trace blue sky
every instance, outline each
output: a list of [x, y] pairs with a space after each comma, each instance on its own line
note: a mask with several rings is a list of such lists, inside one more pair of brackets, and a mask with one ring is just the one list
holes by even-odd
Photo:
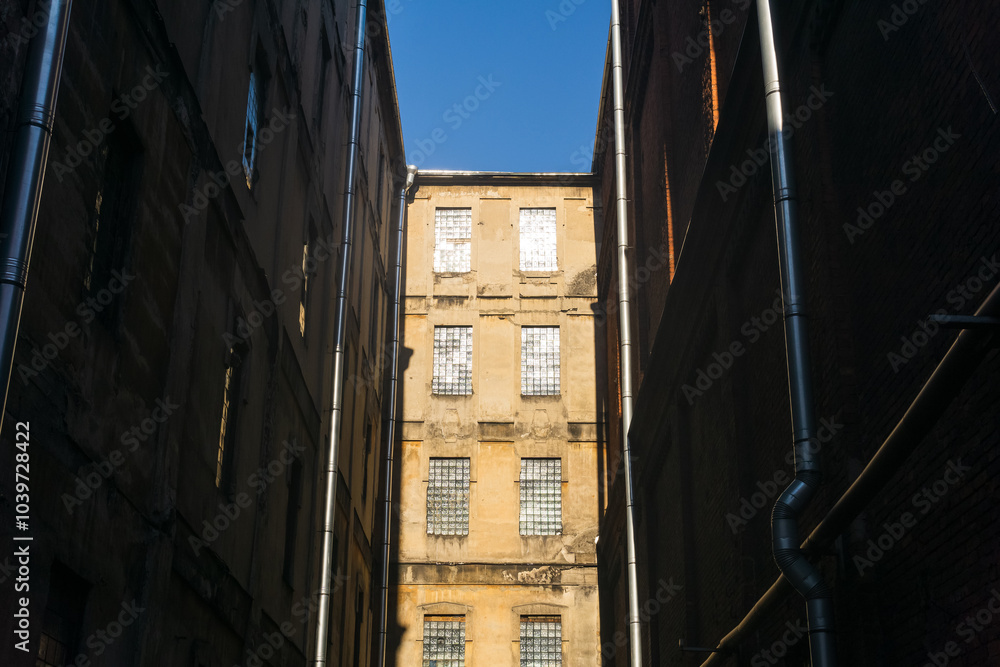
[[611, 4], [603, 0], [386, 0], [389, 28], [407, 159], [421, 168], [493, 171], [589, 171], [607, 42]]

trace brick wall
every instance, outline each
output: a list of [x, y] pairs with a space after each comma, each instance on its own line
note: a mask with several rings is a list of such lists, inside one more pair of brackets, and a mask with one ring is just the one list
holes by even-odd
[[[636, 292], [643, 341], [642, 381], [631, 435], [638, 454], [639, 531], [645, 544], [642, 599], [655, 592], [656, 580], [672, 576], [684, 583], [683, 603], [671, 602], [649, 622], [647, 664], [695, 664], [676, 644], [712, 645], [732, 628], [778, 576], [770, 551], [770, 498], [745, 522], [728, 520], [753, 493], [783, 488], [792, 467], [784, 460], [791, 448], [783, 333], [770, 310], [779, 286], [769, 167], [750, 165], [745, 183], [729, 179], [766, 139], [755, 8], [738, 11], [737, 3], [711, 2], [713, 19], [729, 7], [737, 19], [714, 37], [721, 117], [707, 152], [699, 147], [706, 132], [704, 77], [697, 57], [680, 71], [670, 54], [685, 51], [687, 36], [698, 37], [701, 2], [642, 4], [662, 30], [653, 31], [652, 65], [627, 91], [636, 255], [662, 240], [671, 217], [678, 256], [676, 275], [657, 274]], [[786, 111], [801, 113], [794, 136], [818, 417], [843, 425], [822, 452], [826, 482], [803, 521], [804, 535], [823, 516], [888, 435], [956, 335], [941, 330], [906, 360], [901, 339], [921, 332], [918, 322], [936, 310], [969, 315], [997, 282], [996, 275], [971, 295], [982, 261], [1000, 250], [996, 156], [1000, 144], [993, 105], [1000, 96], [1000, 77], [988, 39], [1000, 26], [1000, 13], [988, 6], [926, 2], [891, 31], [892, 2], [794, 2], [777, 10]], [[988, 664], [1000, 647], [1000, 622], [968, 635], [958, 624], [984, 607], [1000, 577], [995, 560], [999, 535], [988, 519], [997, 494], [997, 360], [994, 354], [980, 367], [939, 424], [821, 564], [835, 588], [843, 665], [920, 665], [955, 640], [960, 654], [951, 664]], [[749, 639], [729, 664], [752, 664], [781, 637], [786, 621], [804, 620], [804, 605], [794, 596]], [[907, 510], [916, 515], [916, 524], [870, 568], [854, 560]], [[923, 515], [912, 495], [942, 479], [951, 460], [972, 469]], [[868, 207], [897, 180], [898, 197], [867, 230], [844, 229]], [[718, 377], [698, 381], [735, 342], [744, 350]], [[906, 163], [937, 142], [940, 156], [925, 170]], [[805, 665], [809, 656], [801, 640], [776, 664]], [[613, 172], [599, 159], [605, 196], [614, 189]], [[654, 148], [666, 151], [666, 172], [649, 157]], [[664, 178], [670, 180], [670, 214], [663, 209]], [[600, 265], [601, 276], [615, 267], [611, 260]], [[966, 283], [970, 299], [952, 291]]]

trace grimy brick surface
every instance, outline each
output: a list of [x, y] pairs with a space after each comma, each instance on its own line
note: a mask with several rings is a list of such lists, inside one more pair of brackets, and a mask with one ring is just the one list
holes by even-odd
[[[677, 645], [712, 646], [739, 622], [778, 575], [769, 544], [772, 497], [744, 524], [735, 521], [744, 498], [782, 488], [790, 476], [791, 433], [783, 334], [780, 320], [761, 330], [780, 285], [769, 164], [724, 196], [719, 189], [766, 139], [755, 3], [732, 1], [654, 3], [637, 0], [624, 10], [630, 222], [634, 235], [633, 268], [643, 265], [651, 248], [667, 248], [671, 222], [677, 273], [654, 271], [634, 289], [638, 395], [631, 435], [635, 455], [640, 602], [654, 597], [661, 580], [673, 579], [684, 591], [659, 609], [652, 604], [644, 633], [646, 665], [699, 665], [704, 654], [683, 654]], [[919, 323], [934, 311], [970, 315], [998, 281], [997, 269], [984, 268], [1000, 251], [998, 133], [1000, 11], [989, 4], [930, 1], [909, 3], [871, 2], [775, 2], [786, 112], [800, 110], [804, 119], [793, 135], [817, 416], [842, 426], [822, 449], [824, 485], [801, 523], [805, 536], [876, 453], [957, 335], [944, 329], [926, 339]], [[975, 372], [942, 418], [871, 505], [819, 561], [835, 592], [841, 665], [922, 666], [954, 641], [952, 665], [986, 665], [1000, 662], [1000, 615], [976, 630], [964, 620], [984, 609], [1000, 582], [1000, 537], [997, 526], [999, 362], [994, 350]], [[616, 632], [626, 631], [619, 414], [611, 398], [607, 464], [610, 502], [601, 529], [602, 635], [609, 664], [627, 665], [625, 646], [613, 650]], [[804, 603], [794, 594], [745, 640], [728, 665], [808, 665], [805, 639], [767, 655], [792, 623], [805, 619]], [[615, 300], [613, 147], [594, 160], [600, 175], [604, 241], [598, 276], [602, 296]], [[733, 20], [713, 37], [720, 123], [713, 134], [711, 53], [675, 58], [726, 8]], [[871, 564], [857, 559], [908, 511], [914, 518], [904, 535]], [[702, 392], [696, 380], [736, 341], [745, 351]], [[970, 468], [934, 502], [913, 497], [943, 479], [951, 463]], [[898, 196], [866, 229], [844, 229], [858, 221], [859, 210], [888, 200], [895, 180]], [[617, 363], [617, 319], [607, 323], [609, 364]], [[936, 145], [944, 149], [925, 170], [911, 160]], [[819, 109], [805, 110], [815, 89], [831, 93]], [[612, 107], [606, 99], [602, 117], [609, 122]]]

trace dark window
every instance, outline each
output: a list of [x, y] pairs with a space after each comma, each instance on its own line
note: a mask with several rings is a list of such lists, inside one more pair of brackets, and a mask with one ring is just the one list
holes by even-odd
[[241, 388], [246, 355], [248, 350], [245, 344], [237, 344], [230, 349], [225, 360], [225, 368], [219, 436], [217, 451], [215, 486], [228, 494], [232, 492], [232, 474], [239, 402], [242, 393]]
[[48, 598], [43, 621], [35, 667], [59, 667], [74, 662], [74, 654], [78, 648], [80, 630], [89, 587], [87, 583], [68, 568], [56, 561], [51, 569]]
[[258, 147], [257, 142], [259, 134], [259, 127], [261, 118], [260, 109], [261, 96], [259, 75], [251, 70], [245, 122], [245, 137], [243, 155], [243, 166], [247, 187], [251, 189], [256, 178], [256, 168]]
[[376, 205], [378, 209], [380, 224], [380, 229], [381, 231], [382, 209], [385, 199], [384, 186], [385, 164], [385, 154], [380, 148], [379, 153], [377, 179], [377, 196]]
[[310, 262], [317, 236], [314, 224], [310, 221], [307, 227], [306, 238], [303, 245], [302, 263], [301, 267], [303, 278], [300, 295], [299, 322], [300, 334], [304, 339], [306, 334], [307, 318], [309, 299], [309, 291], [313, 276], [310, 270], [310, 264], [313, 271], [317, 268], [314, 260]]
[[353, 663], [354, 667], [361, 667], [362, 635], [362, 628], [364, 617], [364, 607], [365, 597], [363, 589], [359, 583], [357, 591], [355, 614], [354, 645], [354, 650]]
[[327, 87], [327, 81], [329, 77], [329, 68], [332, 58], [332, 54], [325, 24], [320, 29], [320, 64], [318, 79], [315, 124], [316, 128], [322, 128]]
[[373, 429], [373, 425], [371, 421], [366, 421], [365, 427], [363, 461], [363, 478], [361, 500], [364, 507], [367, 500], [369, 475], [368, 464], [372, 449]]
[[248, 189], [252, 190], [259, 177], [258, 161], [260, 149], [260, 131], [264, 118], [263, 106], [264, 108], [268, 79], [265, 61], [259, 54], [250, 72], [245, 123], [243, 154], [243, 167]]
[[382, 352], [379, 346], [381, 335], [381, 320], [383, 292], [378, 270], [373, 268], [372, 273], [372, 282], [370, 307], [369, 338], [369, 355], [372, 360], [374, 385], [376, 389], [381, 387]]
[[120, 315], [122, 273], [126, 271], [129, 260], [130, 242], [134, 226], [142, 164], [140, 142], [132, 126], [127, 122], [119, 123], [99, 150], [103, 161], [103, 173], [100, 186], [95, 197], [91, 218], [90, 243], [90, 255], [84, 281], [85, 289], [99, 318], [110, 327], [118, 323]]
[[285, 530], [285, 539], [283, 573], [284, 580], [290, 586], [294, 588], [294, 571], [295, 551], [299, 513], [302, 502], [302, 466], [301, 459], [295, 458], [290, 466], [288, 485], [288, 499], [286, 511]]

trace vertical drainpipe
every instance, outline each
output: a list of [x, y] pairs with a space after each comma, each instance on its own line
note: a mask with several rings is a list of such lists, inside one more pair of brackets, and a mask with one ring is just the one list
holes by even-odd
[[384, 440], [386, 473], [384, 491], [384, 525], [380, 606], [381, 619], [375, 667], [384, 667], [387, 659], [386, 651], [387, 643], [389, 570], [392, 508], [393, 470], [393, 452], [395, 436], [396, 412], [398, 393], [398, 363], [400, 343], [400, 325], [402, 305], [402, 275], [403, 253], [407, 208], [407, 195], [414, 182], [417, 172], [416, 166], [408, 166], [407, 171], [406, 183], [401, 189], [399, 203], [400, 208], [396, 234], [396, 254], [394, 270], [394, 299], [390, 322], [392, 337], [389, 362], [390, 378], [388, 397], [388, 417]]
[[806, 600], [810, 642], [811, 663], [813, 667], [836, 667], [832, 591], [819, 572], [801, 551], [798, 521], [813, 497], [821, 481], [820, 461], [809, 448], [816, 433], [814, 397], [805, 312], [805, 280], [799, 248], [799, 228], [793, 159], [789, 142], [783, 131], [781, 87], [770, 0], [757, 0], [768, 128], [771, 152], [771, 165], [784, 313], [784, 324], [795, 459], [795, 478], [777, 500], [772, 515], [772, 534], [774, 558], [783, 575]]
[[618, 0], [612, 0], [612, 15], [611, 22], [613, 97], [614, 106], [616, 190], [617, 204], [616, 208], [619, 309], [621, 417], [626, 501], [625, 511], [627, 572], [629, 616], [630, 660], [631, 667], [641, 667], [642, 663], [637, 573], [633, 510], [634, 502], [630, 448], [628, 435], [633, 411], [632, 369], [631, 314], [629, 287], [628, 242], [628, 213], [627, 206], [621, 30]]
[[315, 642], [310, 663], [313, 667], [324, 667], [327, 662], [328, 635], [334, 570], [336, 565], [336, 555], [334, 551], [334, 529], [336, 514], [337, 463], [339, 456], [343, 403], [345, 353], [346, 349], [346, 314], [351, 262], [357, 163], [358, 159], [364, 75], [367, 0], [359, 0], [356, 19], [356, 41], [354, 53], [353, 95], [344, 200], [343, 223], [337, 278], [337, 293], [334, 316], [334, 371], [332, 392], [328, 455], [326, 463], [326, 485], [319, 597], [315, 625]]
[[30, 42], [25, 65], [17, 123], [5, 184], [3, 201], [0, 205], [0, 306], [0, 361], [3, 365], [4, 396], [0, 419], [2, 423], [10, 380], [23, 300], [54, 123], [59, 86], [64, 59], [72, 0], [52, 0], [46, 26]]

